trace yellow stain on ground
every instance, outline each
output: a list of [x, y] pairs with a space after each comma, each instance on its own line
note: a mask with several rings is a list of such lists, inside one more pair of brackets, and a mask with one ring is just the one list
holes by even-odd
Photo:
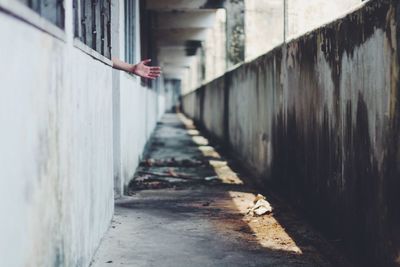
[[[199, 146], [207, 146], [209, 143], [208, 139], [204, 138], [203, 136], [197, 135], [196, 136], [192, 136], [192, 138], [193, 142], [197, 144]], [[193, 130], [188, 130], [191, 131]]]
[[[220, 201], [218, 205], [228, 208], [232, 208], [243, 215], [242, 222], [246, 224], [250, 228], [252, 233], [251, 237], [256, 240], [259, 245], [268, 249], [285, 251], [299, 255], [303, 254], [302, 250], [298, 247], [296, 243], [285, 230], [285, 228], [274, 218], [273, 214], [265, 215], [257, 217], [248, 214], [249, 209], [253, 207], [256, 196], [252, 193], [233, 191], [229, 191], [229, 198], [225, 201]], [[204, 156], [216, 158], [216, 160], [209, 160], [209, 163], [213, 168], [220, 181], [225, 184], [243, 185], [244, 183], [237, 174], [230, 167], [227, 161], [219, 160], [221, 157], [219, 153], [211, 146], [209, 146], [209, 141], [201, 135], [199, 131], [195, 128], [193, 121], [181, 113], [177, 115], [186, 126], [188, 135], [192, 136], [193, 142], [197, 144], [199, 149]]]
[[227, 184], [237, 184], [235, 185], [243, 184], [243, 182], [235, 172], [231, 169], [226, 161], [210, 160], [209, 163], [214, 169], [215, 172], [222, 183]]
[[200, 132], [198, 130], [192, 129], [188, 129], [187, 132], [189, 135], [194, 136], [200, 135]]
[[188, 129], [195, 129], [193, 130], [197, 129], [195, 128], [193, 120], [190, 119], [183, 114], [182, 113], [178, 113], [177, 115], [178, 117], [186, 127]]
[[202, 152], [203, 156], [208, 157], [217, 158], [217, 159], [221, 158], [220, 154], [216, 151], [215, 150], [213, 147], [209, 146], [199, 146], [198, 149]]
[[273, 214], [258, 216], [252, 216], [247, 213], [254, 204], [255, 195], [251, 193], [229, 191], [229, 194], [233, 203], [238, 211], [244, 215], [242, 220], [246, 223], [253, 233], [253, 237], [257, 240], [257, 243], [263, 247], [275, 250], [281, 250], [286, 251], [300, 255], [303, 253], [294, 240], [290, 236], [282, 225], [274, 218]]

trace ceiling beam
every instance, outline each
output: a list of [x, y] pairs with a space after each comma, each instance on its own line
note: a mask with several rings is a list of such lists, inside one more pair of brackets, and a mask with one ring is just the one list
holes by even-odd
[[205, 41], [207, 36], [207, 29], [160, 29], [155, 31], [155, 36], [158, 42], [158, 45], [162, 46], [163, 45], [181, 45], [185, 46], [186, 45], [186, 41]]
[[177, 10], [189, 10], [208, 9], [212, 9], [223, 8], [224, 0], [147, 0], [146, 4], [146, 8], [150, 10], [159, 10], [157, 11], [164, 10], [170, 11]]
[[157, 23], [156, 28], [161, 29], [169, 29], [192, 28], [210, 28], [214, 26], [216, 18], [216, 11], [206, 11], [204, 12], [183, 12], [179, 13], [173, 12], [162, 12], [157, 14]]

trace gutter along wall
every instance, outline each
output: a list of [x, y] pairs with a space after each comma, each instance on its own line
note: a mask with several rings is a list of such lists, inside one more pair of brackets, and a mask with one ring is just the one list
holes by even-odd
[[336, 239], [342, 240], [348, 251], [369, 266], [400, 265], [400, 213], [398, 205], [400, 201], [400, 124], [399, 41], [400, 5], [398, 1], [381, 0], [368, 2], [354, 13], [281, 46], [253, 61], [242, 65], [191, 93], [183, 96], [183, 110], [216, 137], [224, 141], [235, 154], [266, 184], [270, 184], [303, 210], [319, 227]]

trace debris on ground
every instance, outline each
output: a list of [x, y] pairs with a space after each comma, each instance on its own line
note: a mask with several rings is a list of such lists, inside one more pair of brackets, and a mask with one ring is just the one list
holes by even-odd
[[172, 157], [173, 158], [161, 159], [153, 159], [151, 158], [141, 161], [140, 166], [149, 167], [197, 167], [210, 165], [209, 164], [207, 160], [190, 159], [186, 159], [176, 160], [176, 159]]
[[179, 174], [175, 172], [171, 167], [167, 172], [163, 173], [146, 171], [138, 171], [138, 173], [149, 175], [151, 175], [161, 177], [171, 177], [179, 179], [190, 180], [198, 180], [198, 178], [190, 176], [186, 174], [179, 173]]
[[141, 190], [169, 188], [173, 187], [173, 184], [171, 183], [167, 180], [163, 179], [160, 177], [156, 177], [149, 175], [144, 175], [142, 176], [138, 176], [133, 179], [130, 183], [129, 188], [128, 195], [132, 195], [135, 194], [135, 190]]
[[134, 190], [159, 189], [164, 188], [180, 188], [183, 186], [191, 185], [201, 183], [214, 183], [222, 181], [218, 176], [211, 176], [203, 178], [175, 171], [175, 168], [169, 168], [164, 171], [160, 171], [138, 170], [135, 176], [130, 183], [131, 192], [134, 193]]
[[213, 182], [220, 181], [220, 178], [217, 176], [208, 176], [210, 177], [205, 177], [204, 180], [209, 182]]
[[259, 216], [272, 213], [272, 207], [270, 204], [263, 195], [259, 194], [255, 197], [254, 202], [254, 206], [247, 212], [252, 216]]
[[[211, 160], [203, 155], [199, 157], [198, 151], [185, 146], [194, 146], [191, 136], [187, 135], [186, 130], [179, 124], [166, 121], [161, 131], [155, 133], [153, 139], [158, 146], [147, 152], [127, 190], [127, 194], [133, 197], [123, 200], [116, 207], [118, 221], [112, 221], [117, 226], [112, 232], [114, 244], [119, 247], [118, 252], [125, 256], [131, 253], [132, 239], [125, 233], [127, 224], [136, 238], [140, 232], [143, 238], [137, 238], [140, 242], [133, 244], [146, 253], [155, 266], [162, 266], [164, 262], [163, 256], [154, 261], [154, 255], [181, 255], [179, 250], [172, 250], [167, 246], [157, 246], [160, 239], [158, 232], [166, 233], [160, 225], [168, 225], [168, 238], [173, 238], [174, 244], [182, 245], [189, 252], [193, 251], [195, 257], [203, 246], [203, 242], [197, 242], [199, 237], [203, 240], [211, 240], [218, 243], [210, 251], [218, 257], [218, 262], [207, 264], [202, 257], [192, 265], [201, 266], [207, 265], [223, 266], [247, 266], [253, 264], [259, 266], [351, 266], [342, 263], [340, 254], [336, 254], [314, 230], [306, 225], [284, 202], [274, 197], [268, 198], [274, 208], [272, 213], [272, 207], [263, 195], [251, 193], [259, 189], [239, 181], [244, 177], [235, 172], [235, 163], [227, 159]], [[231, 251], [224, 248], [224, 246], [235, 247], [235, 254], [241, 256], [230, 261]], [[99, 265], [113, 258], [108, 256], [109, 250], [103, 248], [104, 255]], [[196, 179], [179, 179], [180, 176], [188, 176]], [[156, 254], [147, 248], [154, 247], [158, 250]], [[122, 264], [128, 266], [138, 266], [131, 262]], [[118, 264], [115, 259], [124, 257], [114, 257], [114, 266]], [[119, 245], [122, 238], [124, 246]], [[170, 155], [177, 155], [176, 159]], [[238, 182], [231, 182], [235, 178]], [[136, 228], [130, 226], [135, 223]], [[328, 263], [331, 258], [333, 263]], [[170, 138], [172, 133], [174, 138]]]
[[168, 174], [173, 177], [178, 177], [179, 176], [175, 171], [173, 168], [169, 168], [168, 170]]
[[258, 202], [257, 201], [261, 199], [266, 200], [266, 197], [260, 194], [257, 194], [253, 202], [254, 204]]

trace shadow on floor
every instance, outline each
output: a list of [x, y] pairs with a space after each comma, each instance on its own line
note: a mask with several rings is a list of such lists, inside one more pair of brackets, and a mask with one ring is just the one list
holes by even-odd
[[295, 211], [281, 200], [268, 194], [266, 198], [273, 208], [272, 212], [259, 216], [249, 213], [257, 194], [263, 191], [246, 175], [238, 169], [236, 164], [217, 149], [195, 127], [192, 121], [180, 114], [165, 114], [157, 127], [149, 143], [143, 160], [130, 184], [128, 192], [131, 196], [120, 200], [116, 206], [116, 214], [112, 227], [99, 251], [94, 266], [183, 266], [351, 266], [348, 262], [318, 233], [298, 216]]

